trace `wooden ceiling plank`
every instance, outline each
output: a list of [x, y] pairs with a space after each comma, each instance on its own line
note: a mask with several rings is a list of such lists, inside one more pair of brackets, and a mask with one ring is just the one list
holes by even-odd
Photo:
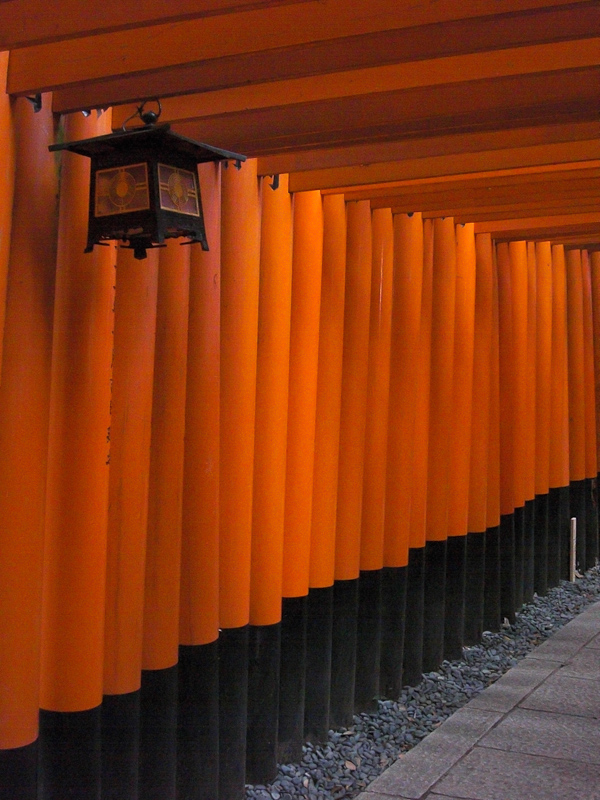
[[[390, 2], [386, 0], [355, 0], [350, 4], [345, 0], [308, 0], [303, 3], [237, 12], [233, 15], [223, 15], [166, 23], [31, 46], [16, 50], [10, 64], [8, 87], [10, 94], [23, 94], [135, 73], [143, 73], [245, 53], [306, 44], [310, 42], [487, 15], [498, 12], [498, 4], [489, 0], [439, 0], [435, 3]], [[515, 13], [546, 6], [545, 0], [503, 0], [502, 13]], [[554, 0], [554, 6], [568, 6], [567, 0]]]

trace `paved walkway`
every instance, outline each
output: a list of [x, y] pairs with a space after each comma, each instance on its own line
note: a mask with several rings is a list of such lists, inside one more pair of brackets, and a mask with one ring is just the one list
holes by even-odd
[[600, 800], [600, 605], [599, 601], [588, 608], [531, 653], [494, 684], [454, 714], [417, 746], [403, 756], [359, 795], [358, 800], [592, 800]]

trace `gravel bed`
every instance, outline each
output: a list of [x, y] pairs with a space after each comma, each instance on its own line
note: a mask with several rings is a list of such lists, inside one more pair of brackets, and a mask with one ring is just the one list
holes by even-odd
[[544, 597], [537, 596], [518, 613], [514, 625], [505, 623], [499, 633], [485, 632], [481, 644], [463, 649], [463, 660], [442, 663], [439, 671], [427, 673], [417, 687], [405, 687], [398, 701], [380, 700], [378, 712], [356, 715], [351, 728], [329, 732], [327, 744], [306, 744], [303, 748], [304, 757], [299, 764], [281, 765], [276, 780], [268, 786], [246, 786], [246, 800], [341, 800], [355, 797], [402, 753], [409, 750], [473, 697], [493, 683], [535, 647], [576, 616], [588, 605], [600, 598], [600, 567], [594, 567], [574, 583], [563, 582]]

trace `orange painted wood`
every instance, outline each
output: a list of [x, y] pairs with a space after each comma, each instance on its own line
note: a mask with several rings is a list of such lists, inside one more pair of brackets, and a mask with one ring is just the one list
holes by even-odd
[[[415, 159], [433, 159], [448, 156], [442, 164], [447, 165], [440, 169], [440, 162], [435, 162], [438, 174], [443, 175], [456, 173], [451, 161], [461, 154], [488, 151], [488, 157], [493, 157], [493, 151], [586, 140], [591, 148], [598, 125], [595, 121], [566, 124], [557, 122], [533, 126], [520, 127], [514, 130], [480, 131], [457, 135], [453, 134], [441, 135], [424, 139], [412, 139], [396, 141], [374, 141], [323, 149], [314, 149], [262, 157], [258, 159], [258, 174], [271, 174], [281, 172], [297, 173], [351, 167], [345, 174], [354, 176], [353, 181], [337, 180], [339, 186], [362, 185], [385, 180], [385, 174], [369, 181], [370, 171], [384, 164], [397, 171], [410, 162], [413, 170], [417, 167]], [[295, 181], [301, 176], [293, 175]]]
[[[0, 205], [0, 331], [4, 330], [7, 277], [11, 236], [14, 182], [15, 156], [14, 125], [12, 107], [8, 95], [4, 92], [9, 56], [8, 52], [0, 52], [0, 189], [3, 199]], [[0, 366], [2, 361], [2, 337], [0, 337]]]
[[106, 558], [105, 642], [104, 653], [104, 694], [122, 694], [140, 689], [144, 604], [144, 583], [149, 490], [150, 449], [158, 272], [158, 251], [149, 251], [149, 258], [143, 261], [135, 260], [132, 251], [119, 249], [117, 253], [113, 365], [111, 406], [109, 494]]
[[7, 191], [6, 206], [12, 213], [12, 239], [9, 226], [2, 229], [7, 249], [7, 290], [3, 329], [4, 347], [0, 385], [0, 477], [3, 489], [0, 495], [0, 511], [3, 521], [3, 534], [0, 540], [0, 641], [0, 749], [24, 747], [36, 739], [38, 730], [40, 656], [40, 621], [44, 540], [44, 517], [52, 340], [52, 317], [56, 263], [56, 234], [55, 199], [58, 188], [58, 175], [54, 161], [46, 148], [54, 141], [55, 129], [53, 118], [48, 108], [34, 116], [27, 100], [17, 101], [10, 117], [0, 98], [0, 139], [6, 144], [16, 135], [15, 190], [14, 201], [8, 190], [13, 167], [5, 162], [0, 178]]
[[[56, 711], [80, 711], [97, 706], [102, 699], [108, 483], [110, 408], [115, 249], [99, 247], [93, 254], [84, 254], [89, 198], [89, 160], [64, 151], [62, 158], [49, 427], [42, 621], [41, 708]], [[81, 114], [67, 118], [64, 135], [66, 140], [83, 139], [110, 131], [110, 113], [97, 118], [95, 113], [86, 119]]]
[[570, 480], [575, 482], [586, 478], [585, 382], [584, 347], [582, 265], [581, 250], [567, 250], [565, 254], [566, 268], [567, 296], [568, 384], [569, 410], [569, 460]]
[[487, 508], [490, 419], [490, 398], [493, 310], [493, 258], [491, 236], [479, 233], [475, 238], [476, 264], [474, 322], [474, 337], [470, 460], [468, 522], [468, 532], [484, 532], [487, 527]]
[[423, 261], [423, 224], [421, 214], [399, 215], [394, 217], [394, 235], [393, 296], [391, 324], [389, 408], [385, 510], [384, 563], [385, 567], [401, 567], [407, 565], [411, 516], [411, 496], [413, 477], [413, 437], [415, 418], [417, 361], [416, 357], [421, 328]]
[[583, 320], [584, 360], [585, 417], [585, 452], [586, 478], [597, 478], [598, 468], [596, 444], [596, 400], [594, 366], [594, 347], [593, 324], [591, 269], [589, 253], [585, 250], [581, 250], [582, 270]]
[[344, 327], [346, 253], [346, 208], [343, 195], [328, 195], [323, 198], [323, 248], [316, 413], [309, 583], [311, 587], [324, 588], [332, 585], [334, 580], [340, 420], [342, 391], [342, 371]]
[[527, 241], [527, 315], [526, 404], [525, 443], [525, 478], [524, 485], [526, 501], [535, 499], [536, 489], [536, 441], [537, 435], [536, 420], [537, 350], [537, 260], [535, 243]]
[[429, 451], [427, 515], [427, 541], [444, 541], [447, 537], [450, 482], [450, 443], [454, 422], [453, 408], [454, 386], [454, 343], [456, 276], [456, 249], [454, 223], [453, 218], [435, 219], [434, 226], [433, 300], [431, 354]]
[[210, 249], [206, 252], [197, 247], [191, 247], [185, 438], [182, 514], [182, 542], [180, 596], [180, 642], [185, 645], [205, 644], [217, 640], [219, 625], [219, 504], [220, 398], [220, 287], [221, 265], [221, 167], [217, 163], [199, 164], [199, 175], [205, 225]]
[[[229, 57], [196, 61], [153, 74], [152, 81], [156, 92], [164, 97], [170, 94], [186, 94], [223, 87], [258, 83], [270, 80], [329, 72], [333, 73], [381, 64], [426, 60], [441, 55], [484, 52], [491, 49], [581, 38], [600, 33], [600, 14], [592, 1], [561, 7], [540, 7], [522, 12], [496, 15], [497, 8], [479, 9], [483, 15], [444, 21], [443, 25], [419, 24], [414, 16], [408, 28], [394, 27], [347, 38], [319, 38], [300, 45], [277, 46], [273, 49], [243, 52]], [[55, 95], [54, 110], [63, 112], [137, 99], [147, 95], [148, 76], [135, 74], [72, 87]], [[238, 24], [231, 20], [230, 29]], [[364, 158], [354, 163], [366, 163]], [[288, 168], [274, 171], [287, 172]]]
[[422, 548], [426, 543], [427, 495], [429, 433], [431, 337], [433, 276], [434, 220], [423, 220], [423, 265], [419, 335], [416, 353], [415, 396], [415, 407], [413, 441], [412, 472], [413, 478], [411, 490], [410, 509], [409, 548]]
[[536, 418], [535, 425], [536, 434], [535, 443], [535, 493], [540, 495], [547, 493], [550, 487], [550, 437], [551, 433], [552, 371], [552, 306], [553, 302], [552, 277], [552, 254], [550, 242], [540, 242], [536, 244], [537, 292], [536, 312], [537, 316], [536, 339], [536, 384], [535, 407]]
[[510, 514], [518, 504], [515, 494], [515, 434], [516, 396], [515, 377], [513, 360], [514, 356], [513, 303], [511, 259], [508, 244], [500, 243], [497, 247], [497, 268], [499, 323], [499, 421], [500, 443], [500, 515]]
[[499, 283], [497, 251], [494, 247], [492, 262], [492, 322], [491, 345], [490, 388], [489, 432], [488, 447], [487, 498], [486, 518], [488, 527], [496, 527], [500, 524], [501, 508], [501, 467], [500, 426], [500, 339], [499, 316]]
[[294, 194], [292, 290], [289, 368], [289, 392], [283, 554], [283, 597], [299, 597], [308, 594], [313, 482], [321, 284], [323, 248], [323, 223], [322, 200], [320, 192]]
[[553, 245], [552, 250], [552, 342], [551, 365], [551, 412], [550, 435], [550, 488], [568, 487], [570, 480], [569, 464], [570, 460], [569, 447], [569, 386], [568, 363], [566, 275], [565, 252], [563, 245]]
[[512, 434], [514, 443], [514, 454], [513, 471], [515, 508], [524, 505], [528, 492], [528, 424], [529, 420], [528, 387], [528, 279], [527, 246], [526, 242], [510, 242], [509, 247], [511, 276], [512, 314], [513, 326], [511, 368], [514, 380], [514, 413]]
[[262, 197], [260, 285], [258, 334], [257, 397], [255, 436], [250, 621], [254, 625], [270, 625], [281, 621], [281, 612], [287, 437], [292, 277], [292, 203], [288, 188], [287, 175], [281, 175], [279, 189], [273, 191], [267, 179], [263, 180]]
[[448, 519], [448, 536], [465, 536], [468, 530], [469, 495], [471, 460], [472, 399], [474, 376], [474, 329], [476, 274], [476, 255], [474, 229], [472, 224], [456, 225], [456, 288], [454, 344], [453, 411], [454, 423], [451, 433]]
[[249, 160], [238, 170], [232, 165], [223, 171], [222, 182], [221, 255], [221, 314], [220, 477], [220, 627], [233, 628], [249, 624], [249, 606], [253, 476], [260, 250], [260, 195], [255, 161]]
[[[593, 338], [595, 388], [596, 398], [600, 398], [600, 251], [595, 251], [590, 253], [590, 267], [592, 287]], [[600, 405], [597, 401], [595, 405], [596, 419], [596, 449], [597, 459], [600, 453]]]
[[368, 201], [347, 204], [347, 249], [341, 407], [335, 553], [335, 580], [349, 580], [358, 578], [360, 565], [360, 543], [367, 395], [372, 253], [371, 211]]
[[159, 265], [150, 462], [148, 516], [143, 624], [142, 669], [164, 669], [174, 666], [178, 660], [182, 511], [189, 302], [190, 265], [191, 248], [175, 240], [169, 240], [165, 249], [159, 250]]
[[388, 439], [388, 405], [389, 399], [391, 324], [394, 258], [394, 228], [391, 210], [379, 210], [372, 214], [372, 244], [373, 252], [371, 278], [369, 345], [369, 368], [368, 377], [361, 534], [361, 547], [360, 570], [380, 570], [384, 564], [384, 535], [387, 443]]
[[[324, 6], [316, 1], [240, 11], [233, 20], [228, 14], [153, 25], [23, 48], [18, 51], [18, 59], [12, 70], [10, 93], [28, 92], [34, 89], [104, 79], [117, 75], [161, 69], [249, 52], [306, 44], [314, 40], [316, 31], [321, 40], [485, 15], [497, 9], [484, 0], [465, 0], [460, 9], [450, 0], [443, 0], [434, 7], [409, 8], [402, 5], [391, 6], [384, 0], [358, 0], [350, 8], [340, 0], [332, 0]], [[507, 0], [502, 9], [503, 13], [544, 7], [545, 0]], [[102, 59], [89, 57], [92, 51], [102, 52]], [[566, 5], [570, 0], [556, 0], [555, 5]]]

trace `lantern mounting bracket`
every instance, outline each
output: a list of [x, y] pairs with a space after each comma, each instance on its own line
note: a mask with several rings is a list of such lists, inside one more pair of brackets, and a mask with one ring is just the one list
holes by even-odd
[[41, 93], [37, 93], [33, 96], [26, 96], [26, 99], [31, 103], [33, 107], [34, 113], [40, 112], [42, 108], [42, 97]]

